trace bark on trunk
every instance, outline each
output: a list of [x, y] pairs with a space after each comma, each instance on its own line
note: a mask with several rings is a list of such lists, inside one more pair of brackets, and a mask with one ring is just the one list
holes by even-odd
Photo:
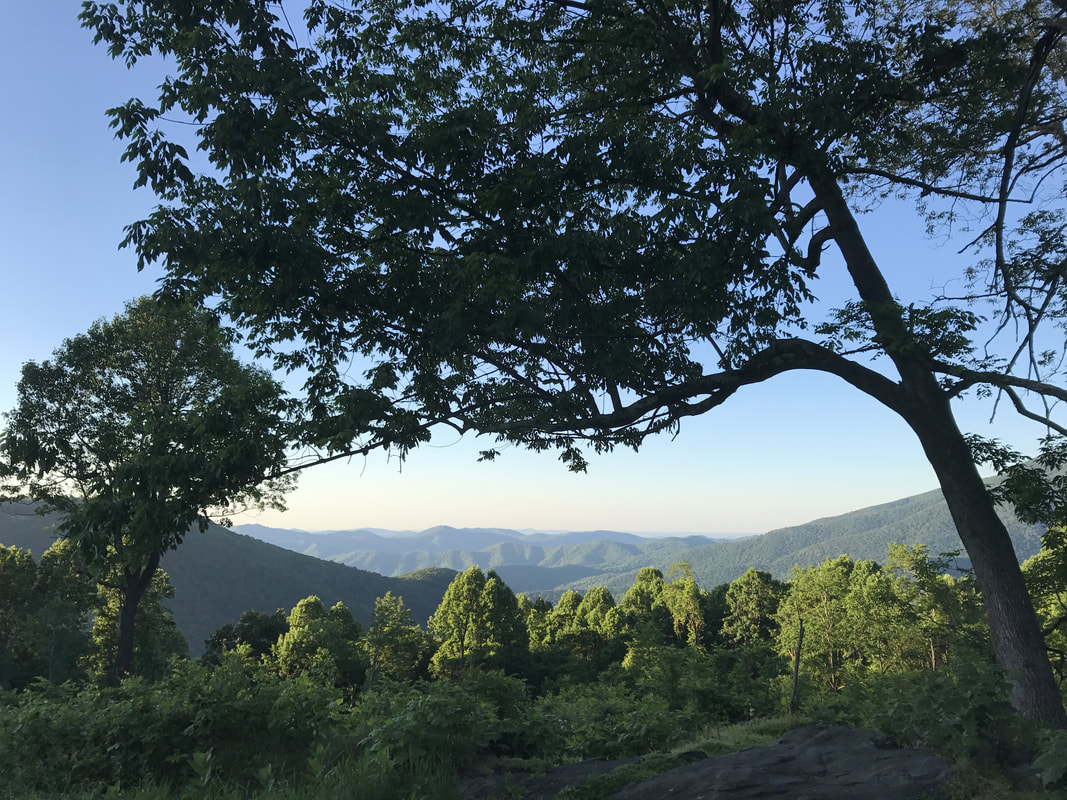
[[924, 396], [920, 408], [907, 420], [918, 436], [938, 479], [954, 523], [972, 564], [989, 620], [991, 640], [996, 657], [1012, 686], [1012, 702], [1017, 711], [1030, 720], [1057, 728], [1067, 728], [1067, 715], [1044, 646], [1044, 642], [1010, 537], [994, 506], [975, 465], [968, 446], [956, 425], [947, 400], [938, 388], [939, 397]]
[[899, 392], [872, 395], [902, 416], [916, 434], [937, 476], [959, 536], [971, 560], [988, 615], [992, 643], [998, 662], [1012, 684], [1012, 701], [1015, 709], [1030, 720], [1059, 728], [1067, 728], [1067, 717], [1010, 537], [1000, 519], [974, 463], [972, 454], [955, 422], [947, 396], [924, 359], [926, 350], [912, 339], [912, 333], [864, 239], [831, 168], [819, 155], [811, 153], [806, 168], [812, 188], [821, 202], [853, 282], [868, 311], [878, 340], [900, 374]]
[[134, 674], [135, 642], [135, 623], [137, 609], [159, 566], [160, 556], [153, 556], [142, 570], [125, 573], [125, 584], [121, 591], [121, 599], [118, 618], [117, 645], [115, 663], [115, 678], [119, 683]]

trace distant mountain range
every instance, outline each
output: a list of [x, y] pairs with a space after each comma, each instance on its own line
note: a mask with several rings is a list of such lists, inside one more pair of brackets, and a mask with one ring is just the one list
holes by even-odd
[[[524, 532], [508, 529], [462, 529], [440, 526], [419, 532], [392, 532], [378, 529], [314, 532], [271, 528], [259, 525], [240, 525], [235, 530], [288, 549], [386, 575], [396, 576], [431, 567], [461, 570], [473, 565], [495, 570], [515, 591], [554, 599], [567, 589], [585, 590], [594, 585], [605, 585], [618, 596], [630, 586], [638, 569], [652, 565], [666, 572], [681, 561], [690, 564], [699, 582], [707, 587], [730, 581], [752, 566], [786, 578], [794, 564], [811, 565], [845, 553], [856, 559], [884, 560], [888, 543], [926, 544], [934, 555], [963, 548], [939, 489], [900, 500], [751, 537], [722, 539], [709, 535], [649, 538], [613, 531], [556, 533]], [[1021, 561], [1040, 550], [1041, 527], [1020, 523], [1009, 510], [1002, 513]], [[969, 565], [965, 555], [958, 560], [961, 568]]]
[[[747, 538], [717, 539], [712, 535], [651, 538], [613, 531], [547, 533], [497, 529], [459, 529], [441, 526], [420, 532], [367, 529], [313, 533], [242, 524], [231, 531], [214, 525], [204, 534], [192, 530], [178, 550], [165, 555], [163, 562], [177, 593], [170, 606], [195, 655], [201, 651], [203, 640], [222, 624], [235, 621], [243, 610], [289, 609], [304, 597], [316, 593], [328, 605], [343, 601], [364, 624], [368, 624], [376, 598], [388, 591], [403, 597], [417, 620], [424, 623], [436, 608], [455, 572], [473, 565], [495, 570], [514, 591], [555, 601], [566, 589], [584, 590], [603, 584], [618, 598], [629, 588], [638, 569], [653, 565], [668, 574], [678, 562], [688, 562], [701, 586], [708, 588], [731, 581], [751, 566], [787, 578], [794, 564], [809, 565], [843, 554], [859, 559], [884, 560], [888, 542], [926, 545], [934, 555], [962, 548], [939, 490]], [[34, 514], [29, 506], [0, 504], [0, 543], [28, 548], [38, 557], [50, 545], [54, 520]], [[1022, 524], [1006, 510], [1003, 514], [1020, 561], [1039, 551], [1042, 527]], [[959, 566], [969, 565], [964, 554]]]

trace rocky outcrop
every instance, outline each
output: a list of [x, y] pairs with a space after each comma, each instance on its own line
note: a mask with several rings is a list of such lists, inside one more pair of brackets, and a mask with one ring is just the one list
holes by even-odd
[[[939, 758], [914, 750], [886, 747], [876, 734], [868, 731], [815, 725], [792, 730], [772, 744], [715, 757], [696, 757], [686, 765], [625, 786], [608, 800], [758, 800], [917, 800], [934, 795], [951, 774], [950, 764]], [[538, 776], [519, 774], [499, 775], [466, 781], [460, 791], [465, 800], [483, 800], [508, 796], [522, 796], [529, 800], [552, 800], [566, 787], [579, 785], [587, 778], [609, 772], [623, 764], [636, 762], [640, 759], [626, 759], [617, 761], [592, 761], [565, 765]]]
[[951, 774], [951, 766], [942, 759], [918, 751], [881, 746], [877, 734], [866, 731], [837, 727], [807, 726], [788, 733], [770, 745], [700, 760], [633, 784], [610, 796], [610, 800], [662, 800], [667, 797], [689, 800], [765, 800], [776, 798], [795, 800], [916, 800], [935, 793]]

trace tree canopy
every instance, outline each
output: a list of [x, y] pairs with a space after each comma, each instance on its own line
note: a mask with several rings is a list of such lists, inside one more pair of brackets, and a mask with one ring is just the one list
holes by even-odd
[[[1015, 704], [1030, 717], [1067, 725], [1012, 547], [974, 464], [976, 441], [959, 432], [949, 403], [965, 393], [994, 393], [1052, 433], [1064, 434], [1053, 405], [1067, 396], [1062, 384], [1065, 256], [1062, 215], [1065, 3], [1007, 0], [999, 4], [854, 2], [575, 0], [307, 3], [304, 31], [268, 0], [190, 4], [166, 0], [86, 4], [82, 19], [113, 54], [132, 64], [150, 52], [170, 56], [177, 66], [155, 102], [133, 100], [111, 112], [140, 176], [165, 201], [149, 218], [130, 225], [126, 240], [144, 263], [163, 261], [168, 294], [212, 299], [284, 367], [309, 370], [306, 440], [333, 455], [384, 445], [408, 450], [441, 423], [540, 449], [557, 448], [571, 468], [584, 469], [583, 442], [598, 450], [630, 445], [719, 405], [743, 387], [798, 368], [831, 373], [893, 410], [911, 427], [934, 468], [985, 595], [997, 657], [1016, 681]], [[888, 281], [915, 271], [915, 263], [880, 263], [870, 252], [859, 215], [889, 195], [911, 198], [919, 212], [954, 226], [979, 221], [963, 245], [971, 261], [957, 285], [917, 302], [902, 302]], [[817, 281], [830, 271], [848, 275], [853, 297], [836, 310], [817, 303]], [[185, 147], [193, 140], [213, 167], [195, 175]]]
[[209, 516], [254, 504], [278, 504], [292, 480], [280, 474], [287, 458], [288, 406], [279, 385], [261, 369], [240, 364], [218, 319], [208, 311], [141, 298], [112, 320], [100, 320], [86, 333], [65, 341], [50, 360], [24, 364], [16, 408], [4, 415], [6, 425], [0, 437], [0, 458], [6, 491], [38, 500], [40, 511], [60, 511], [59, 533], [74, 544], [82, 561], [94, 571], [97, 581], [119, 593], [115, 603], [118, 622], [115, 669], [122, 678], [134, 667], [134, 620], [138, 603], [153, 582], [163, 553], [178, 547], [194, 523], [205, 529]]

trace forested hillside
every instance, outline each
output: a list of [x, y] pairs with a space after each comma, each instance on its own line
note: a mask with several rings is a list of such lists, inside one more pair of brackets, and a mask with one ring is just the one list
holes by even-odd
[[[503, 529], [454, 529], [441, 526], [417, 534], [362, 530], [315, 533], [239, 525], [238, 530], [286, 548], [394, 577], [431, 566], [460, 571], [474, 565], [494, 570], [516, 591], [555, 600], [566, 589], [582, 590], [601, 584], [619, 595], [627, 590], [639, 569], [650, 565], [667, 572], [676, 562], [689, 562], [702, 585], [715, 585], [732, 581], [751, 566], [786, 578], [795, 563], [805, 567], [842, 554], [864, 559], [882, 559], [888, 542], [926, 545], [932, 553], [950, 552], [963, 548], [939, 490], [823, 519], [746, 538], [714, 540], [711, 535], [649, 539], [610, 531], [559, 534], [546, 541], [546, 536]], [[1002, 513], [1021, 562], [1039, 550], [1041, 526], [1025, 525], [1005, 509]], [[969, 565], [964, 554], [958, 563], [961, 568]]]
[[[179, 549], [166, 554], [161, 563], [175, 589], [175, 597], [167, 602], [194, 655], [201, 653], [204, 641], [215, 629], [250, 609], [270, 613], [279, 608], [289, 609], [307, 595], [316, 594], [328, 605], [343, 601], [359, 622], [369, 623], [376, 599], [388, 592], [403, 596], [417, 621], [425, 622], [439, 601], [454, 572], [429, 570], [407, 577], [389, 577], [298, 554], [211, 524], [206, 533], [192, 531]], [[52, 542], [54, 518], [37, 516], [29, 506], [0, 504], [0, 544], [28, 549], [39, 559]]]

